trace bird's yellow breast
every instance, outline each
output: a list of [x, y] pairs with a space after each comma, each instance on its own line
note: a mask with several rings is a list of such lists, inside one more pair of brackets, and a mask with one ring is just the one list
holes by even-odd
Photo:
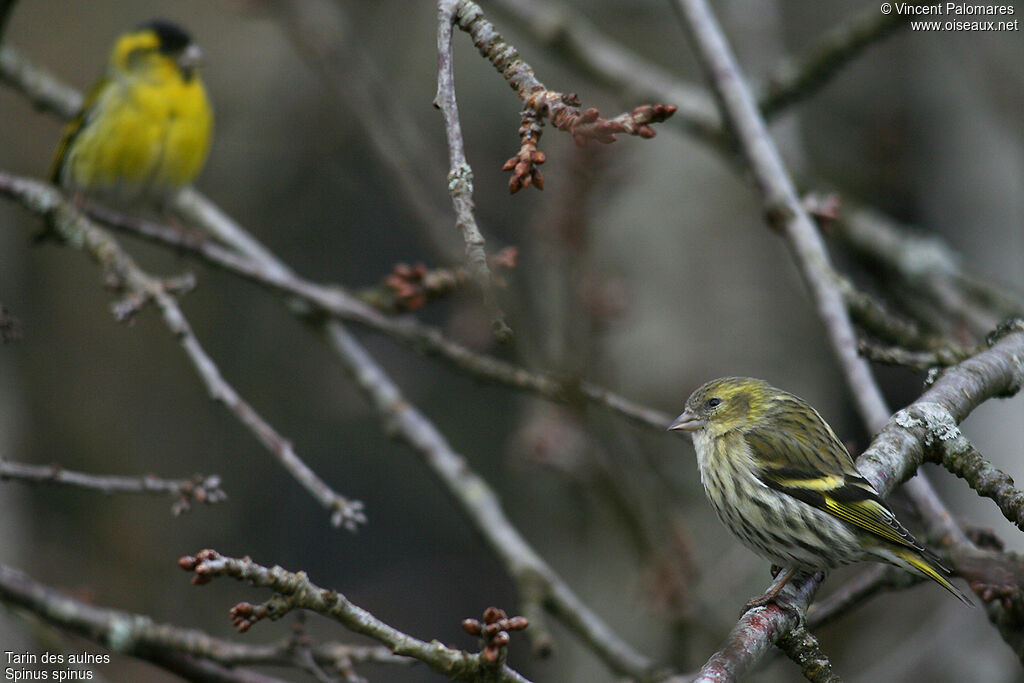
[[212, 130], [212, 111], [202, 82], [197, 74], [186, 80], [171, 64], [165, 69], [156, 69], [139, 78], [108, 78], [97, 85], [80, 120], [70, 124], [57, 163], [55, 179], [67, 188], [112, 195], [125, 199], [141, 197], [164, 197], [194, 180], [202, 168], [208, 154]]

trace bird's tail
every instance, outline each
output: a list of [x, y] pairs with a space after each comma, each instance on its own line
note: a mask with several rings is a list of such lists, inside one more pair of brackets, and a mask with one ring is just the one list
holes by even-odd
[[949, 574], [949, 570], [944, 567], [938, 559], [929, 553], [925, 554], [910, 548], [890, 548], [886, 554], [888, 561], [934, 581], [968, 605], [973, 606], [974, 602], [964, 593], [950, 583], [944, 574]]

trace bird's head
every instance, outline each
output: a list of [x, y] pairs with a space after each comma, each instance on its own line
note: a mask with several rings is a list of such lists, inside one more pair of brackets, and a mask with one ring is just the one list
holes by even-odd
[[202, 60], [202, 51], [192, 41], [188, 33], [175, 24], [162, 20], [152, 20], [119, 37], [114, 47], [110, 60], [110, 67], [115, 75], [144, 78], [150, 80], [173, 76], [178, 77], [187, 82], [194, 77]]
[[742, 377], [728, 377], [714, 380], [706, 383], [693, 392], [686, 402], [684, 412], [668, 427], [669, 431], [697, 432], [703, 430], [710, 436], [716, 436], [735, 430], [740, 430], [760, 418], [769, 408], [774, 391], [771, 386], [762, 380]]

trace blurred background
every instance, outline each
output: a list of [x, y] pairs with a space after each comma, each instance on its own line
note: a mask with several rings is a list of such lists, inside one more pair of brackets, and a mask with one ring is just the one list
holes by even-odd
[[[130, 326], [114, 322], [100, 269], [80, 252], [53, 243], [31, 244], [40, 223], [9, 202], [0, 202], [0, 300], [22, 323], [23, 339], [0, 347], [0, 457], [97, 473], [185, 477], [197, 472], [221, 474], [229, 500], [173, 517], [169, 500], [0, 482], [0, 561], [90, 602], [253, 644], [285, 637], [291, 622], [259, 624], [244, 636], [234, 634], [226, 611], [239, 600], [262, 601], [267, 593], [224, 580], [194, 588], [174, 561], [206, 547], [299, 571], [417, 638], [476, 649], [458, 623], [494, 604], [516, 614], [516, 592], [496, 560], [415, 453], [389, 439], [316, 331], [291, 315], [278, 296], [160, 248], [120, 238], [144, 267], [161, 276], [195, 272], [199, 286], [181, 301], [196, 333], [225, 376], [337, 492], [364, 501], [370, 522], [356, 534], [330, 527], [328, 515], [206, 391], [158, 316], [146, 309]], [[543, 138], [545, 189], [509, 194], [501, 164], [518, 150], [519, 100], [462, 32], [455, 32], [455, 78], [479, 221], [490, 251], [514, 244], [521, 257], [501, 298], [516, 340], [496, 347], [476, 292], [464, 291], [415, 313], [461, 343], [535, 369], [594, 382], [653, 408], [677, 414], [689, 392], [708, 379], [728, 374], [760, 376], [814, 404], [857, 454], [869, 443], [785, 243], [763, 223], [757, 194], [728, 158], [669, 120], [653, 142], [625, 136], [612, 145], [579, 147], [549, 126]], [[305, 278], [358, 289], [377, 284], [400, 262], [452, 266], [463, 253], [446, 192], [447, 157], [442, 118], [431, 105], [436, 89], [436, 7], [430, 2], [122, 2], [18, 3], [2, 39], [73, 86], [84, 89], [99, 75], [116, 35], [155, 15], [186, 26], [207, 55], [203, 73], [217, 115], [210, 161], [196, 186]], [[637, 649], [681, 671], [695, 670], [720, 643], [746, 600], [768, 585], [768, 567], [725, 532], [704, 500], [690, 444], [595, 408], [571, 409], [475, 380], [358, 328], [357, 335], [402, 389], [500, 494], [503, 506], [524, 535], [594, 610]], [[1019, 302], [1024, 283], [1024, 45], [1020, 33], [899, 32], [869, 49], [821, 90], [775, 119], [772, 130], [804, 190], [833, 191], [947, 243], [966, 271]], [[979, 609], [969, 610], [930, 584], [875, 599], [817, 634], [847, 680], [1021, 681], [1020, 664]], [[856, 2], [727, 0], [713, 5], [750, 79], [757, 84], [866, 5]], [[707, 90], [670, 2], [575, 1], [549, 6], [593, 27], [678, 80]], [[578, 95], [608, 117], [644, 103], [578, 69], [508, 10], [509, 0], [480, 6], [549, 88]], [[0, 90], [0, 170], [38, 178], [46, 176], [62, 123], [7, 87]], [[1024, 481], [1024, 398], [986, 402], [964, 425], [965, 434], [1005, 472]], [[546, 661], [532, 658], [525, 638], [513, 636], [509, 663], [535, 681], [612, 681], [616, 678], [570, 633], [556, 626], [557, 652]], [[993, 529], [1011, 548], [1024, 549], [1019, 532], [951, 475], [927, 465], [928, 474], [964, 524]], [[101, 651], [83, 640], [66, 642], [11, 611], [0, 613], [3, 649]], [[831, 241], [839, 267], [881, 297], [900, 290], [837, 238]], [[924, 373], [881, 367], [876, 372], [894, 411], [920, 394]], [[118, 657], [97, 672], [110, 681], [176, 679], [138, 660]], [[930, 311], [938, 332], [968, 343], [984, 335], [984, 323]], [[370, 681], [441, 681], [423, 666], [360, 669]], [[784, 658], [769, 659], [754, 680], [794, 681], [799, 671]], [[333, 623], [310, 615], [307, 626], [318, 638], [360, 642]], [[825, 582], [824, 595], [861, 570], [850, 567]], [[405, 182], [394, 173], [394, 156], [409, 160]], [[288, 679], [307, 680], [295, 671], [267, 670]]]

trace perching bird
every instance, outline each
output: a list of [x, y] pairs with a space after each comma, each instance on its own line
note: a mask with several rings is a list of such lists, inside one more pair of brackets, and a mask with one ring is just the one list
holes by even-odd
[[934, 554], [920, 544], [898, 520], [870, 483], [859, 474], [849, 453], [817, 411], [800, 398], [757, 379], [732, 377], [710, 381], [696, 390], [687, 400], [684, 412], [670, 425], [669, 430], [692, 432], [703, 487], [718, 516], [743, 543], [760, 555], [789, 571], [767, 593], [749, 602], [749, 607], [774, 601], [780, 590], [798, 570], [820, 571], [864, 560], [889, 563], [935, 581], [969, 605], [971, 601], [944, 577], [949, 573]]
[[212, 110], [198, 70], [202, 54], [186, 32], [174, 24], [154, 19], [121, 36], [115, 44], [102, 77], [88, 92], [81, 111], [66, 127], [56, 153], [51, 172], [51, 181], [69, 190], [122, 201], [135, 200], [163, 201], [196, 178], [205, 163], [212, 136]]

